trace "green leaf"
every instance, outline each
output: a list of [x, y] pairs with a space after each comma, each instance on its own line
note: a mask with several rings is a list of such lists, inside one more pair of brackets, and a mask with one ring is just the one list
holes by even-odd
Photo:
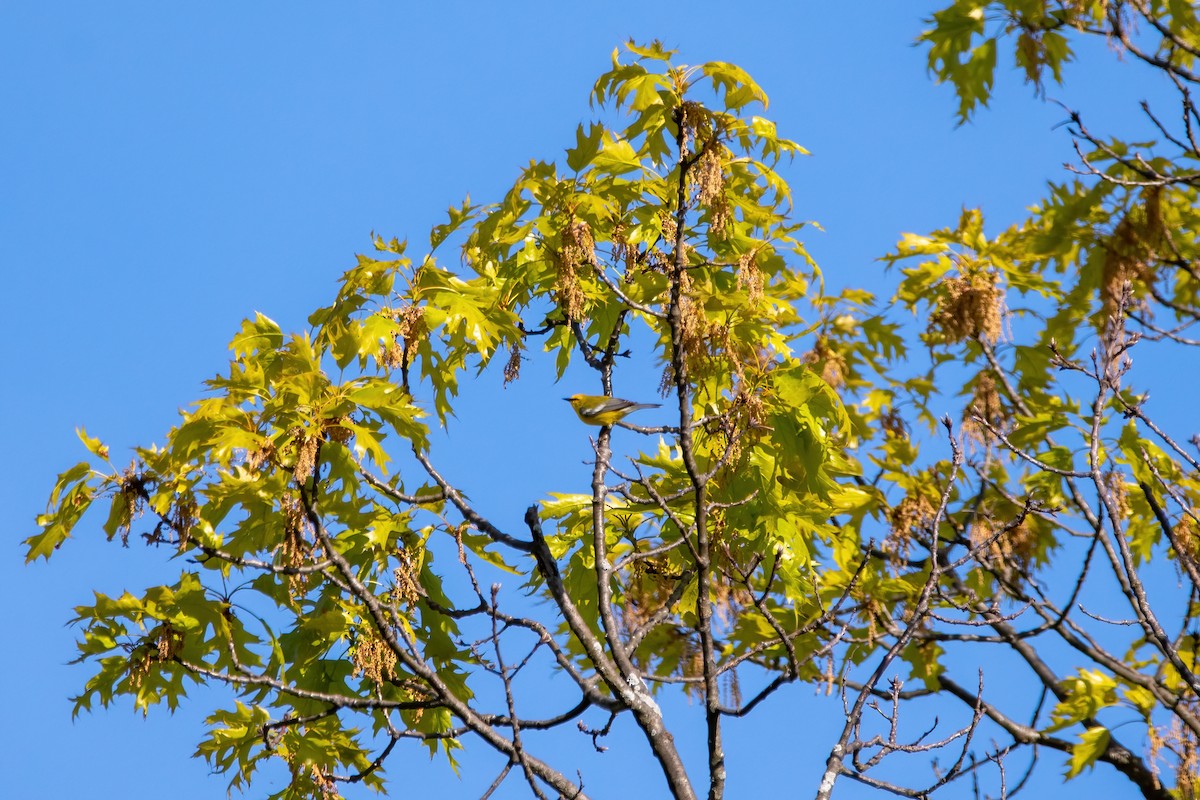
[[603, 126], [593, 123], [585, 134], [583, 124], [579, 125], [576, 132], [577, 146], [567, 150], [567, 165], [576, 173], [580, 172], [591, 163], [595, 156], [600, 152], [603, 135], [605, 131]]
[[1076, 677], [1065, 679], [1060, 683], [1067, 696], [1055, 706], [1051, 713], [1052, 724], [1047, 728], [1047, 732], [1053, 732], [1082, 721], [1094, 718], [1099, 711], [1118, 702], [1117, 685], [1115, 679], [1097, 670], [1080, 669]]
[[91, 453], [96, 456], [107, 461], [109, 458], [109, 449], [98, 438], [90, 437], [84, 428], [82, 427], [76, 429], [77, 435]]
[[766, 93], [751, 78], [748, 73], [741, 68], [724, 62], [709, 62], [701, 66], [702, 72], [712, 80], [713, 87], [721, 93], [726, 110], [738, 110], [754, 101], [760, 103], [764, 109], [769, 105]]
[[1071, 757], [1066, 775], [1068, 779], [1076, 777], [1086, 768], [1091, 768], [1107, 748], [1111, 738], [1111, 734], [1107, 728], [1097, 726], [1084, 731], [1080, 736], [1078, 741], [1072, 748]]
[[1133, 705], [1145, 719], [1149, 720], [1150, 715], [1153, 709], [1157, 707], [1157, 700], [1152, 692], [1144, 687], [1135, 685], [1123, 687], [1123, 691], [1126, 701]]
[[42, 528], [42, 532], [25, 540], [27, 563], [40, 557], [47, 558], [69, 537], [72, 530], [90, 506], [94, 498], [93, 490], [89, 482], [91, 471], [88, 462], [79, 462], [75, 466], [59, 475], [51, 495], [47, 513], [37, 517], [37, 524]]
[[274, 321], [260, 313], [256, 312], [254, 319], [244, 321], [240, 332], [231, 342], [229, 348], [233, 351], [235, 359], [247, 358], [258, 353], [274, 351], [280, 348], [283, 343], [283, 336], [280, 328]]
[[599, 153], [592, 157], [592, 166], [597, 172], [613, 176], [617, 176], [641, 170], [643, 166], [637, 153], [629, 142], [624, 139], [614, 139], [605, 131], [603, 137], [603, 143]]
[[933, 26], [922, 33], [917, 42], [929, 43], [928, 66], [939, 82], [950, 82], [959, 98], [958, 116], [960, 124], [968, 120], [973, 110], [979, 105], [986, 105], [990, 96], [996, 60], [996, 41], [994, 37], [986, 39], [982, 44], [973, 47], [975, 39], [984, 34], [985, 14], [988, 0], [956, 0], [950, 6], [933, 14], [929, 21]]
[[447, 238], [464, 224], [472, 219], [476, 218], [478, 207], [471, 206], [469, 195], [458, 208], [451, 206], [448, 210], [448, 222], [443, 224], [434, 226], [430, 235], [430, 244], [431, 250], [436, 250]]

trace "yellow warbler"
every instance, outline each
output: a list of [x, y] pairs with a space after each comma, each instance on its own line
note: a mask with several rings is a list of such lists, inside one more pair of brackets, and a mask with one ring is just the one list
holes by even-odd
[[628, 414], [638, 409], [660, 407], [658, 403], [638, 403], [628, 400], [613, 397], [576, 394], [563, 399], [570, 403], [581, 421], [588, 424], [601, 426], [614, 424], [622, 419]]

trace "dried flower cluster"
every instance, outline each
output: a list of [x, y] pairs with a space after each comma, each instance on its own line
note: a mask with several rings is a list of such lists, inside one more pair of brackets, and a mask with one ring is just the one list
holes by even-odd
[[310, 764], [310, 772], [312, 781], [319, 791], [322, 797], [328, 798], [331, 800], [338, 800], [341, 796], [337, 789], [337, 782], [329, 775], [324, 772], [318, 764]]
[[557, 303], [569, 320], [576, 321], [583, 321], [586, 298], [579, 282], [580, 267], [589, 267], [596, 262], [595, 243], [589, 226], [584, 221], [575, 219], [565, 226], [560, 235], [561, 243], [555, 254], [557, 274], [554, 290]]
[[709, 128], [711, 117], [709, 112], [702, 104], [692, 101], [684, 101], [677, 110], [678, 120], [682, 134], [682, 151], [685, 155], [689, 150], [692, 143], [697, 139], [697, 135], [700, 131]]
[[276, 448], [273, 441], [268, 438], [264, 438], [258, 447], [254, 450], [250, 451], [246, 454], [245, 463], [247, 469], [251, 471], [258, 471], [263, 465], [273, 461], [276, 454]]
[[1124, 474], [1114, 469], [1104, 475], [1105, 483], [1116, 519], [1121, 520], [1128, 519], [1130, 512], [1128, 489]]
[[990, 372], [980, 372], [976, 379], [972, 399], [963, 415], [962, 429], [966, 439], [982, 446], [986, 445], [991, 441], [985, 423], [998, 430], [1004, 428], [1008, 415], [1005, 409], [995, 381]]
[[374, 684], [379, 685], [394, 678], [397, 657], [388, 645], [375, 635], [361, 634], [351, 649], [350, 654], [354, 667], [352, 673], [352, 677], [364, 676]]
[[176, 630], [168, 623], [164, 623], [152, 631], [140, 645], [131, 652], [128, 667], [130, 684], [135, 688], [141, 687], [152, 669], [154, 664], [173, 660], [182, 649], [185, 641], [184, 633]]
[[[1149, 753], [1152, 768], [1156, 776], [1160, 774], [1164, 764], [1168, 765], [1174, 774], [1176, 785], [1175, 795], [1182, 798], [1197, 798], [1200, 794], [1200, 744], [1194, 731], [1184, 725], [1179, 717], [1175, 715], [1167, 726], [1149, 726]], [[1195, 715], [1200, 709], [1200, 705], [1194, 697], [1184, 701], [1190, 715]]]
[[[279, 561], [285, 566], [297, 569], [311, 560], [311, 546], [306, 538], [309, 523], [303, 505], [298, 497], [291, 492], [281, 497], [281, 510], [283, 517], [284, 534], [278, 546]], [[293, 574], [288, 576], [289, 593], [295, 598], [307, 591], [312, 574]]]
[[709, 232], [718, 239], [725, 239], [727, 234], [726, 227], [729, 221], [731, 212], [730, 205], [725, 192], [725, 179], [724, 172], [725, 148], [717, 141], [711, 140], [706, 143], [696, 164], [692, 176], [696, 190], [698, 201], [709, 210]]
[[520, 369], [523, 358], [521, 354], [523, 348], [518, 344], [513, 344], [510, 350], [510, 354], [503, 370], [503, 382], [506, 385], [518, 379], [520, 374]]
[[931, 326], [942, 332], [948, 343], [955, 343], [979, 337], [990, 342], [998, 341], [1002, 331], [1004, 300], [997, 272], [971, 271], [957, 277], [950, 277], [944, 280], [945, 291], [931, 317]]
[[821, 377], [831, 388], [838, 389], [845, 385], [848, 367], [845, 357], [830, 347], [828, 339], [822, 336], [817, 339], [812, 350], [805, 354], [803, 358], [804, 362], [818, 369]]
[[382, 347], [378, 360], [384, 367], [389, 369], [405, 365], [409, 354], [413, 349], [428, 333], [423, 306], [408, 305], [398, 309], [394, 309], [389, 313], [398, 324], [398, 329], [393, 336], [391, 343]]
[[418, 578], [419, 572], [419, 564], [413, 559], [411, 550], [406, 547], [398, 550], [396, 554], [398, 565], [393, 571], [393, 586], [390, 593], [390, 602], [400, 608], [410, 607], [418, 602], [422, 593]]
[[893, 566], [898, 566], [908, 555], [914, 538], [927, 526], [931, 523], [937, 510], [927, 497], [918, 493], [908, 493], [889, 513], [891, 530], [882, 548], [888, 553]]
[[669, 211], [663, 209], [658, 214], [662, 236], [662, 240], [670, 245], [674, 245], [678, 232], [678, 227], [676, 221]]
[[293, 477], [297, 484], [302, 485], [311, 477], [315, 469], [320, 445], [320, 437], [307, 434], [304, 428], [296, 427], [288, 431], [291, 438], [288, 447], [293, 451], [295, 460], [292, 469]]
[[1129, 210], [1121, 219], [1106, 242], [1100, 292], [1105, 314], [1111, 314], [1116, 311], [1127, 285], [1152, 281], [1153, 263], [1165, 241], [1166, 231], [1161, 205], [1161, 187], [1153, 187], [1145, 192], [1142, 203]]
[[1176, 558], [1188, 560], [1194, 564], [1200, 562], [1200, 525], [1189, 513], [1184, 513], [1172, 529]]
[[758, 304], [764, 297], [765, 277], [757, 265], [757, 252], [751, 251], [740, 255], [738, 261], [738, 267], [736, 275], [738, 287], [747, 291], [748, 299], [751, 304]]
[[342, 444], [346, 443], [353, 437], [353, 432], [346, 424], [351, 421], [350, 415], [342, 415], [340, 416], [322, 421], [322, 431], [326, 439]]
[[639, 629], [659, 611], [669, 597], [673, 583], [662, 575], [666, 571], [665, 562], [652, 559], [643, 559], [633, 563], [628, 582], [624, 589], [620, 608], [622, 624], [626, 632], [631, 634]]
[[889, 409], [881, 413], [879, 423], [884, 432], [886, 437], [893, 437], [901, 439], [908, 439], [909, 434], [907, 425], [902, 416], [893, 409]]
[[178, 498], [172, 507], [170, 515], [170, 528], [177, 533], [179, 547], [184, 548], [190, 540], [191, 531], [195, 527], [199, 512], [199, 507], [193, 495], [189, 493]]
[[1038, 538], [1032, 525], [1026, 522], [1010, 527], [998, 524], [992, 515], [982, 510], [971, 523], [969, 536], [972, 546], [977, 552], [977, 557], [1005, 579], [1011, 581], [1019, 579], [1021, 575], [1026, 575], [1037, 553]]
[[120, 499], [124, 506], [124, 510], [119, 528], [123, 545], [128, 547], [128, 541], [132, 528], [133, 521], [141, 516], [144, 506], [142, 494], [144, 490], [144, 482], [142, 476], [138, 473], [136, 462], [132, 462], [123, 472], [119, 482]]

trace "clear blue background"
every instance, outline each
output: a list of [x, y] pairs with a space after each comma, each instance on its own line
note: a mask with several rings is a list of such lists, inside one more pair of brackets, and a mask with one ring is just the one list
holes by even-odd
[[[156, 441], [226, 360], [225, 345], [243, 317], [258, 309], [293, 331], [333, 295], [336, 277], [369, 247], [369, 232], [409, 239], [420, 256], [430, 226], [468, 193], [476, 202], [497, 199], [530, 158], [559, 159], [579, 122], [592, 118], [587, 92], [619, 43], [660, 37], [687, 63], [727, 60], [746, 68], [768, 92], [780, 132], [814, 152], [784, 170], [795, 191], [797, 217], [822, 222], [807, 240], [832, 285], [886, 286], [879, 257], [905, 232], [953, 225], [962, 206], [983, 205], [992, 232], [1017, 219], [1072, 156], [1061, 107], [1039, 101], [1010, 64], [1002, 65], [996, 98], [971, 126], [955, 127], [953, 94], [926, 77], [923, 51], [911, 45], [934, 5], [867, 0], [857, 3], [709, 3], [429, 3], [3, 2], [0, 6], [0, 330], [7, 367], [0, 399], [6, 449], [0, 491], [5, 654], [0, 659], [7, 711], [0, 757], [7, 797], [222, 797], [227, 781], [188, 756], [201, 735], [201, 718], [225, 696], [215, 691], [172, 716], [162, 710], [144, 720], [126, 704], [71, 720], [69, 701], [88, 675], [72, 665], [75, 633], [63, 624], [94, 589], [113, 594], [172, 579], [178, 568], [155, 553], [104, 542], [94, 519], [48, 563], [23, 566], [23, 548], [57, 473], [85, 455], [72, 430], [81, 425], [113, 446], [114, 460], [132, 444]], [[592, 385], [547, 387], [547, 368], [533, 363], [526, 378], [504, 391], [494, 375], [469, 392], [440, 458], [498, 521], [515, 527], [525, 506], [550, 491], [587, 491], [586, 440], [559, 397]], [[796, 686], [781, 694], [776, 709], [729, 723], [731, 798], [786, 785], [803, 797], [814, 791], [841, 703]], [[1093, 131], [1135, 131], [1136, 100], [1162, 90], [1096, 43], [1053, 95], [1082, 111]], [[493, 762], [468, 760], [460, 781], [412, 749], [388, 762], [398, 796], [425, 793], [433, 780], [450, 782], [437, 796], [478, 797], [494, 776]], [[661, 780], [646, 759], [617, 749], [588, 763], [587, 788], [598, 797], [660, 791]], [[667, 712], [697, 722], [699, 709], [675, 702]], [[1046, 754], [1046, 780], [1055, 784], [1059, 755]], [[525, 796], [515, 773], [499, 796]], [[650, 385], [623, 387], [626, 394], [649, 396]], [[1100, 766], [1091, 779], [1104, 784], [1113, 775]], [[861, 791], [847, 782], [838, 796], [856, 797]]]

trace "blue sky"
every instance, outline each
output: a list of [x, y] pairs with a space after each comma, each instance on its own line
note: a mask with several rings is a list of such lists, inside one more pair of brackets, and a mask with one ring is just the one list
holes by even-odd
[[[0, 525], [8, 549], [0, 565], [9, 623], [1, 669], [9, 693], [5, 785], [15, 798], [140, 796], [165, 790], [180, 800], [223, 796], [226, 781], [189, 756], [200, 735], [200, 719], [220, 698], [200, 696], [196, 706], [143, 719], [124, 704], [71, 721], [68, 698], [86, 679], [85, 669], [72, 666], [74, 632], [63, 624], [93, 589], [114, 593], [170, 578], [157, 555], [104, 542], [93, 520], [50, 562], [24, 567], [20, 541], [31, 534], [55, 475], [85, 455], [73, 432], [81, 424], [120, 451], [157, 440], [226, 360], [225, 345], [243, 317], [259, 310], [293, 330], [333, 294], [336, 279], [369, 244], [369, 232], [410, 239], [418, 253], [449, 204], [496, 199], [530, 158], [558, 159], [579, 122], [592, 118], [587, 92], [621, 41], [657, 38], [681, 50], [681, 61], [731, 60], [748, 70], [772, 97], [767, 116], [814, 154], [788, 167], [798, 217], [821, 222], [806, 241], [833, 284], [885, 285], [878, 258], [905, 232], [954, 224], [962, 206], [983, 206], [991, 231], [1016, 220], [1072, 155], [1060, 107], [1037, 100], [1015, 70], [1003, 66], [993, 105], [971, 125], [955, 127], [951, 92], [926, 77], [923, 52], [911, 45], [933, 5], [921, 3], [759, 3], [742, 13], [729, 3], [649, 4], [616, 0], [599, 6], [563, 3], [4, 3], [0, 10], [0, 262], [5, 278], [0, 323], [9, 373], [0, 400], [9, 450], [0, 487]], [[445, 456], [482, 501], [494, 500], [499, 520], [517, 522], [523, 509], [574, 469], [584, 490], [586, 443], [560, 397], [592, 386], [548, 387], [545, 369], [502, 392], [495, 376], [466, 401]], [[1049, 92], [1080, 110], [1093, 130], [1126, 133], [1138, 99], [1159, 90], [1097, 46], [1067, 72], [1068, 88]], [[796, 686], [780, 713], [731, 724], [731, 796], [745, 796], [784, 778], [755, 761], [761, 744], [837, 703]], [[594, 785], [628, 790], [658, 779], [645, 763], [612, 758]], [[796, 786], [811, 786], [829, 740], [794, 742]], [[416, 754], [393, 767], [409, 792], [444, 774]], [[479, 796], [492, 775], [469, 767], [447, 796]], [[470, 442], [475, 462], [453, 462], [454, 443]], [[650, 395], [649, 386], [628, 386], [626, 394]]]

